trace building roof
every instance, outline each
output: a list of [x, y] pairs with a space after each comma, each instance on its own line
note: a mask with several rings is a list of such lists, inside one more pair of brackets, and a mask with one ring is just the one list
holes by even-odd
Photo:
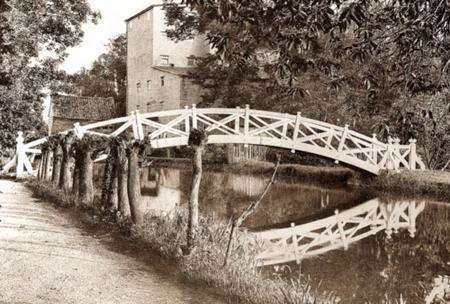
[[63, 95], [60, 94], [52, 96], [52, 118], [59, 118], [84, 121], [100, 121], [110, 119], [115, 117], [119, 114], [117, 105], [112, 97], [107, 98], [99, 97], [84, 97], [69, 95]]
[[189, 73], [194, 71], [195, 69], [195, 67], [184, 67], [166, 66], [153, 66], [153, 68], [159, 71], [168, 73], [173, 74], [179, 76], [187, 76]]
[[163, 6], [163, 4], [156, 4], [152, 5], [139, 12], [132, 16], [126, 19], [125, 22], [128, 22], [137, 17], [151, 10], [155, 7]]

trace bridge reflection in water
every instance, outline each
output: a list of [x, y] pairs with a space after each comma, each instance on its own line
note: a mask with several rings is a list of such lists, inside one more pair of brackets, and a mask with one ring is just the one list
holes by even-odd
[[389, 238], [400, 229], [408, 229], [410, 236], [414, 237], [416, 230], [416, 218], [425, 208], [425, 202], [398, 202], [391, 204], [382, 203], [377, 198], [340, 213], [337, 209], [335, 215], [305, 224], [288, 228], [282, 228], [253, 233], [257, 240], [261, 241], [262, 252], [257, 256], [260, 266], [271, 265], [300, 260], [340, 248], [347, 249], [349, 245], [384, 230]]
[[[383, 198], [376, 200], [369, 194], [353, 189], [321, 187], [283, 180], [280, 176], [256, 211], [244, 224], [251, 233], [261, 233], [265, 231], [294, 230], [290, 225], [293, 221], [295, 227], [310, 227], [335, 216], [344, 221], [346, 213], [354, 213], [344, 223], [346, 243], [341, 240], [338, 222], [328, 222], [329, 230], [310, 230], [301, 241], [299, 236], [297, 242], [310, 255], [303, 258], [297, 254], [291, 261], [271, 267], [260, 267], [266, 277], [272, 277], [274, 269], [278, 269], [276, 276], [288, 279], [309, 278], [312, 287], [321, 292], [333, 292], [346, 303], [364, 304], [369, 302], [380, 303], [388, 297], [392, 299], [407, 298], [409, 303], [424, 303], [424, 290], [431, 291], [434, 277], [450, 273], [450, 205], [446, 203], [414, 201], [398, 198], [388, 202]], [[225, 172], [211, 172], [205, 169], [200, 191], [200, 213], [227, 221], [232, 215], [237, 215], [259, 196], [257, 189], [262, 189], [270, 178], [259, 175], [241, 175]], [[162, 168], [158, 180], [153, 173], [143, 180], [144, 197], [139, 211], [142, 215], [150, 211], [168, 212], [179, 206], [186, 207], [192, 174], [187, 170]], [[334, 238], [335, 250], [331, 250], [331, 240], [327, 244], [318, 240], [325, 240], [331, 231]], [[311, 255], [314, 250], [321, 250], [330, 249], [322, 254]], [[286, 253], [292, 246], [292, 240], [286, 242]], [[159, 191], [152, 191], [156, 186], [155, 180], [159, 181]], [[342, 210], [337, 217], [334, 213], [336, 209]], [[261, 253], [270, 248], [261, 246]], [[298, 258], [302, 263], [296, 264]], [[344, 250], [347, 243], [348, 250]]]

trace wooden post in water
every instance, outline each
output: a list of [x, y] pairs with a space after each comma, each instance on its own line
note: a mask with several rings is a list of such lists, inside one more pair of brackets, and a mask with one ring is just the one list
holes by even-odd
[[198, 204], [200, 186], [202, 175], [202, 158], [205, 146], [207, 141], [207, 137], [205, 131], [201, 131], [194, 128], [190, 133], [188, 144], [194, 149], [193, 164], [193, 175], [192, 179], [188, 210], [188, 221], [187, 244], [189, 250], [192, 247], [198, 225], [199, 219], [199, 202]]

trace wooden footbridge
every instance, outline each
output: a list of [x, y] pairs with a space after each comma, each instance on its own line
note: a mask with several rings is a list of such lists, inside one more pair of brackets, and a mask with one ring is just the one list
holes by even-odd
[[410, 236], [414, 237], [416, 230], [416, 218], [425, 209], [425, 202], [411, 202], [381, 203], [377, 198], [350, 209], [326, 218], [301, 225], [253, 233], [261, 249], [257, 259], [260, 266], [272, 265], [294, 261], [299, 262], [303, 259], [325, 253], [329, 251], [341, 248], [347, 249], [351, 244], [385, 230], [388, 238], [401, 229], [408, 229]]
[[[125, 132], [131, 132], [136, 140], [150, 139], [151, 147], [156, 148], [161, 148], [187, 145], [190, 129], [206, 129], [208, 136], [208, 144], [236, 144], [259, 145], [282, 148], [314, 154], [353, 166], [377, 175], [381, 169], [396, 170], [401, 169], [410, 170], [425, 169], [424, 164], [417, 153], [415, 140], [411, 140], [407, 145], [401, 145], [398, 139], [389, 139], [387, 143], [379, 141], [375, 136], [367, 136], [349, 129], [348, 125], [341, 127], [327, 123], [303, 117], [300, 113], [296, 115], [256, 110], [245, 108], [209, 108], [199, 109], [194, 105], [190, 108], [142, 114], [138, 112], [132, 112], [129, 116], [86, 125], [75, 124], [73, 130], [80, 139], [86, 134], [94, 134], [111, 137], [117, 136]], [[19, 177], [25, 174], [35, 175], [37, 171], [33, 163], [34, 157], [41, 153], [40, 146], [47, 141], [46, 137], [26, 144], [21, 132], [17, 139], [17, 149], [16, 156], [4, 168], [4, 173], [16, 168], [16, 173]]]

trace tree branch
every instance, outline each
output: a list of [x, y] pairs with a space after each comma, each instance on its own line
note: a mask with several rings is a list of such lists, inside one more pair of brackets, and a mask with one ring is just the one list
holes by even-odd
[[245, 220], [252, 214], [253, 214], [264, 198], [268, 192], [275, 179], [280, 163], [280, 155], [277, 155], [277, 163], [274, 169], [274, 171], [270, 180], [266, 186], [263, 192], [260, 196], [258, 200], [251, 203], [242, 213], [237, 219], [232, 219], [230, 235], [228, 242], [227, 247], [226, 253], [223, 266], [225, 267], [227, 265], [232, 243], [235, 230], [240, 227]]

